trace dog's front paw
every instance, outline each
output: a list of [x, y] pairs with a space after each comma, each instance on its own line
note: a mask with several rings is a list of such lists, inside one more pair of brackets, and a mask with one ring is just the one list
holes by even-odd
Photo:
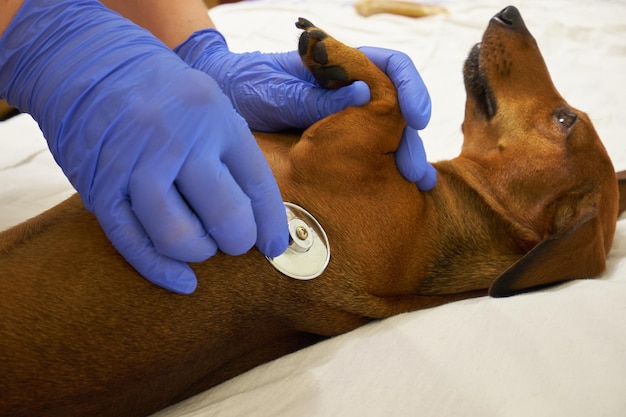
[[338, 88], [349, 84], [355, 79], [351, 79], [347, 71], [342, 64], [334, 61], [332, 57], [336, 55], [337, 50], [348, 49], [352, 49], [334, 39], [323, 31], [316, 27], [309, 20], [300, 17], [296, 23], [297, 28], [304, 30], [300, 37], [298, 49], [303, 61], [306, 66], [316, 79], [321, 86], [328, 88]]

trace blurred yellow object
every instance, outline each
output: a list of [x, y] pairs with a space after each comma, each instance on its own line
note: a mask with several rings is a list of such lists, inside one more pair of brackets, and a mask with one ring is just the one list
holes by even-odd
[[431, 16], [439, 14], [447, 14], [448, 12], [445, 7], [429, 4], [404, 1], [384, 0], [356, 0], [355, 7], [359, 14], [366, 17], [376, 14], [385, 13], [399, 15], [416, 18]]

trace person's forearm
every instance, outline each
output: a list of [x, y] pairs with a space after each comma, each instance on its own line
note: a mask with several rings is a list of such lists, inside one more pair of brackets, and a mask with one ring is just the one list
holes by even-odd
[[117, 12], [139, 25], [149, 30], [171, 48], [176, 47], [188, 38], [192, 33], [205, 28], [214, 28], [215, 26], [208, 15], [206, 7], [202, 0], [101, 0], [104, 5]]
[[2, 0], [0, 4], [0, 37], [2, 36], [20, 7], [22, 6], [23, 0]]

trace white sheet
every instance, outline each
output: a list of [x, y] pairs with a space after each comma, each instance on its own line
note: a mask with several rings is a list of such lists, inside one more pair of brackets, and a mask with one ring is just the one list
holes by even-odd
[[[626, 408], [626, 221], [619, 222], [614, 247], [608, 258], [608, 269], [599, 279], [574, 281], [551, 289], [504, 299], [479, 298], [403, 315], [372, 324], [266, 364], [160, 413], [157, 417], [204, 416], [482, 416], [625, 416]], [[431, 91], [434, 117], [422, 135], [431, 160], [453, 158], [460, 149], [464, 99], [461, 68], [469, 48], [479, 40], [489, 18], [508, 3], [495, 0], [438, 2], [449, 7], [450, 15], [417, 20], [385, 14], [363, 19], [352, 10], [352, 1], [310, 0], [259, 0], [221, 6], [210, 12], [234, 51], [277, 51], [294, 49], [299, 33], [293, 22], [302, 15], [351, 46], [374, 45], [402, 50], [412, 57]], [[626, 110], [626, 2], [605, 0], [522, 0], [515, 2], [539, 44], [557, 87], [569, 103], [589, 113], [618, 170], [626, 169], [626, 148], [623, 141]], [[50, 156], [34, 123], [25, 115], [0, 124], [0, 229], [19, 222], [65, 198], [72, 190]]]

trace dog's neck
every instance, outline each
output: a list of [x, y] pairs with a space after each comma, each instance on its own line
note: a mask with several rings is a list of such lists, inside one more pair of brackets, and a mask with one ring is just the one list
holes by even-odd
[[[420, 289], [422, 294], [436, 294], [469, 291], [487, 287], [505, 270], [522, 256], [525, 252], [516, 242], [512, 228], [485, 200], [481, 194], [469, 184], [463, 176], [459, 175], [457, 168], [458, 160], [452, 160], [435, 163], [438, 173], [438, 183], [434, 189], [425, 194], [424, 203], [427, 207], [426, 212], [436, 213], [432, 222], [420, 222], [421, 225], [430, 225], [431, 230], [422, 231], [426, 240], [429, 234], [437, 236], [431, 249], [432, 262]], [[456, 207], [456, 210], [446, 210], [446, 207]], [[480, 271], [480, 276], [475, 276], [475, 271]]]

